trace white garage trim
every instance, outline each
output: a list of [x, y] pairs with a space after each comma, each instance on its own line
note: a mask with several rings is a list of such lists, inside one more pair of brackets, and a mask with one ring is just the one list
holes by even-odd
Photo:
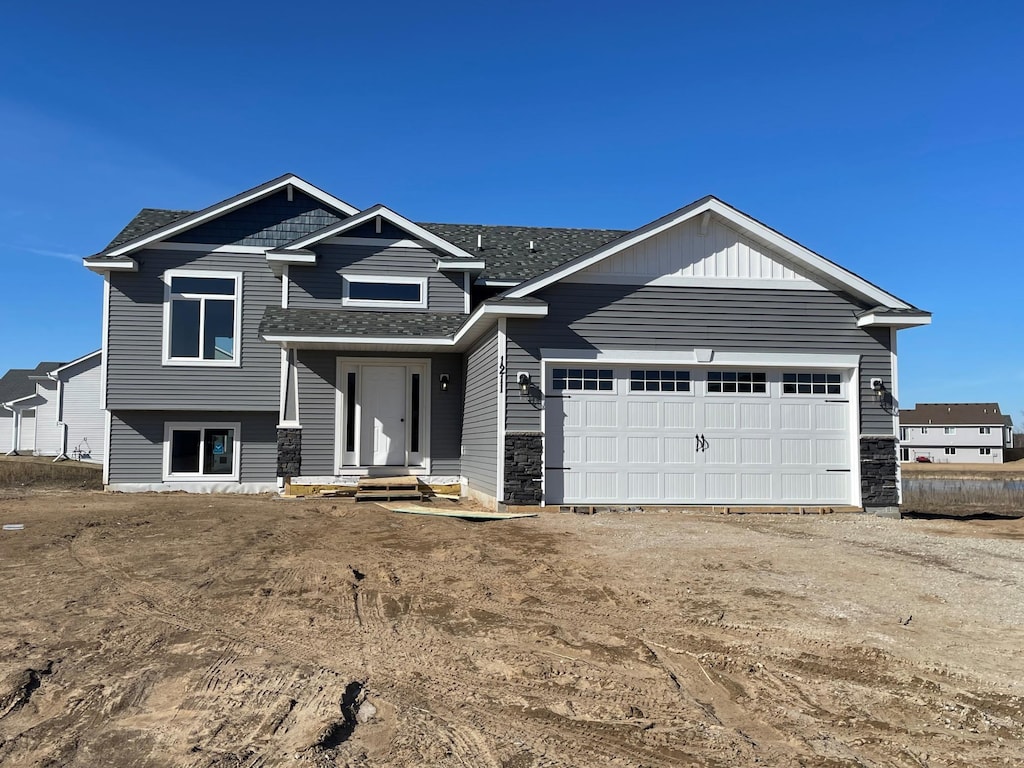
[[[713, 459], [715, 449], [694, 466], [690, 485], [696, 484], [696, 495], [691, 502], [668, 496], [668, 476], [661, 480], [662, 470], [651, 468], [662, 466], [663, 459], [654, 458], [654, 464], [638, 470], [639, 474], [624, 474], [625, 469], [617, 470], [618, 476], [608, 488], [608, 493], [616, 496], [601, 498], [585, 493], [583, 499], [568, 497], [566, 485], [550, 486], [548, 472], [565, 471], [565, 475], [552, 476], [551, 481], [558, 478], [570, 479], [569, 469], [560, 470], [562, 464], [570, 464], [565, 459], [565, 429], [560, 420], [562, 413], [569, 414], [569, 403], [560, 398], [551, 397], [550, 406], [559, 405], [548, 420], [548, 407], [541, 411], [541, 428], [544, 435], [544, 478], [543, 493], [544, 503], [650, 503], [650, 499], [633, 499], [631, 487], [635, 478], [641, 488], [652, 479], [644, 479], [644, 473], [652, 477], [658, 474], [656, 494], [660, 500], [654, 503], [723, 504], [722, 498], [736, 499], [731, 504], [769, 505], [816, 504], [847, 504], [860, 507], [860, 446], [859, 442], [860, 374], [858, 355], [812, 354], [780, 352], [728, 352], [716, 353], [711, 350], [684, 350], [672, 353], [606, 349], [596, 350], [543, 349], [541, 362], [541, 375], [546, 394], [553, 395], [551, 374], [553, 367], [578, 366], [617, 368], [613, 374], [614, 389], [609, 391], [564, 390], [564, 394], [572, 398], [592, 396], [624, 403], [629, 401], [629, 373], [625, 367], [689, 369], [694, 383], [686, 395], [654, 395], [654, 399], [664, 402], [670, 398], [687, 397], [700, 411], [697, 424], [702, 425], [700, 431], [720, 428], [705, 422], [706, 404], [709, 400], [733, 403], [738, 410], [743, 402], [762, 402], [781, 403], [797, 400], [803, 401], [816, 415], [822, 412], [814, 403], [829, 401], [828, 395], [783, 393], [782, 373], [829, 370], [843, 374], [843, 399], [846, 409], [846, 428], [829, 432], [835, 437], [844, 436], [847, 442], [845, 462], [814, 459], [806, 481], [810, 485], [791, 485], [799, 475], [785, 470], [785, 441], [779, 431], [785, 423], [782, 413], [772, 406], [771, 424], [764, 433], [771, 436], [770, 470], [739, 475], [718, 495], [714, 493], [711, 484], [716, 477], [722, 482], [729, 473], [724, 466], [738, 461], [737, 472], [743, 465], [740, 459]], [[751, 368], [770, 369], [775, 372], [769, 377], [768, 390], [764, 393], [709, 393], [706, 388], [708, 371], [722, 369], [746, 369]], [[815, 415], [805, 438], [812, 446], [813, 456], [818, 457], [817, 419]], [[841, 470], [849, 479], [849, 484], [844, 488], [822, 478]], [[610, 461], [624, 468], [624, 442], [614, 453], [615, 458], [595, 459], [600, 463]], [[755, 497], [745, 497], [738, 478], [755, 488]], [[626, 425], [624, 411], [620, 410], [615, 429]], [[575, 482], [601, 481], [598, 475], [584, 481], [578, 473], [574, 478]], [[834, 485], [840, 496], [821, 496]], [[758, 488], [767, 488], [767, 493], [757, 497]], [[811, 487], [810, 498], [799, 502], [807, 493], [807, 487]], [[826, 464], [834, 464], [841, 469], [825, 469]], [[742, 439], [738, 430], [735, 438], [729, 437], [727, 441]], [[657, 456], [665, 449], [664, 445], [657, 450]], [[554, 436], [552, 429], [562, 430]], [[640, 465], [650, 462], [641, 458]], [[549, 499], [552, 488], [555, 496]], [[703, 455], [708, 449], [699, 450]], [[718, 439], [725, 437], [719, 432]]]

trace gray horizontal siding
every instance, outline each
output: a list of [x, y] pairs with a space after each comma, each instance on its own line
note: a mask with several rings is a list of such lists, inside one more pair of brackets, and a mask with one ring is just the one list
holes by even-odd
[[526, 371], [540, 383], [540, 348], [588, 349], [607, 347], [655, 351], [690, 350], [697, 347], [737, 351], [860, 354], [860, 409], [862, 433], [893, 434], [893, 417], [884, 411], [870, 390], [870, 377], [881, 377], [890, 387], [891, 365], [888, 328], [857, 328], [855, 314], [861, 309], [838, 295], [825, 291], [689, 288], [682, 287], [557, 284], [537, 295], [549, 302], [549, 316], [540, 320], [508, 320], [507, 427], [511, 430], [539, 430], [541, 413], [520, 395], [513, 379], [518, 371]]
[[[300, 350], [297, 354], [299, 403], [299, 417], [302, 428], [302, 475], [332, 475], [336, 473], [336, 414], [337, 392], [335, 385], [338, 354], [330, 351]], [[461, 470], [462, 390], [463, 373], [462, 357], [457, 354], [413, 355], [430, 358], [431, 416], [430, 454], [432, 474], [460, 475]], [[439, 379], [441, 373], [449, 373], [450, 385], [448, 392], [440, 392]], [[359, 357], [347, 353], [346, 358]]]
[[161, 483], [163, 473], [163, 442], [166, 422], [240, 422], [241, 443], [240, 466], [240, 481], [246, 483], [275, 483], [277, 450], [276, 415], [264, 413], [173, 411], [118, 411], [111, 414], [111, 439], [108, 453], [109, 483]]
[[493, 497], [497, 497], [498, 380], [499, 356], [497, 331], [494, 331], [469, 352], [466, 358], [466, 387], [462, 438], [463, 447], [462, 472], [470, 489], [479, 491]]
[[62, 409], [61, 418], [67, 428], [67, 441], [65, 450], [70, 457], [77, 449], [83, 457], [93, 461], [103, 461], [105, 453], [105, 425], [104, 412], [100, 405], [101, 357], [97, 356], [71, 370], [60, 374], [62, 381]]
[[[247, 410], [279, 410], [280, 347], [261, 341], [258, 336], [258, 327], [266, 305], [280, 306], [281, 284], [272, 274], [263, 256], [255, 254], [210, 254], [157, 250], [147, 250], [137, 255], [140, 270], [135, 273], [111, 273], [108, 355], [107, 400], [110, 409], [161, 409], [170, 406], [203, 410], [223, 410], [226, 405]], [[162, 366], [162, 349], [164, 286], [162, 276], [166, 270], [179, 268], [242, 272], [242, 336], [240, 342], [241, 367]]]
[[287, 193], [283, 190], [171, 238], [170, 242], [195, 243], [225, 245], [229, 244], [264, 247], [275, 247], [340, 221], [339, 214], [327, 208], [304, 193], [294, 190], [292, 202], [287, 199]]
[[294, 266], [289, 269], [290, 288], [289, 307], [313, 309], [321, 308], [342, 309], [342, 273], [358, 275], [428, 277], [428, 310], [441, 313], [463, 313], [465, 309], [462, 273], [443, 273], [436, 270], [436, 255], [426, 249], [332, 244], [315, 247], [318, 255], [317, 264], [308, 266]]

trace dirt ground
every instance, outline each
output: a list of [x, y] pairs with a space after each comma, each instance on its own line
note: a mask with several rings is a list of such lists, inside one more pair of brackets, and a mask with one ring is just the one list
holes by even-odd
[[660, 511], [582, 515], [548, 513], [537, 518], [484, 523], [405, 515], [347, 501], [284, 501], [267, 498], [0, 491], [0, 523], [24, 523], [24, 530], [0, 532], [0, 764], [7, 766], [452, 766], [506, 768], [553, 766], [1018, 766], [1024, 759], [1024, 520], [887, 520], [857, 515], [716, 516]]

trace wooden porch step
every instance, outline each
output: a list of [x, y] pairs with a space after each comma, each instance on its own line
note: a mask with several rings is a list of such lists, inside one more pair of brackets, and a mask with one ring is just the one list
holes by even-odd
[[412, 500], [421, 501], [423, 497], [418, 479], [410, 476], [402, 476], [398, 477], [365, 477], [358, 480], [355, 501], [379, 501]]

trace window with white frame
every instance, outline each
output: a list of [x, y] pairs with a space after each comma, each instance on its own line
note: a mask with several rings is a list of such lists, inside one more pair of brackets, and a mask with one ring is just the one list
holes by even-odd
[[907, 428], [901, 426], [900, 430], [900, 434], [899, 436], [901, 441], [907, 439]]
[[979, 451], [981, 455], [991, 455], [991, 448], [983, 447], [978, 450]]
[[690, 392], [690, 371], [676, 370], [662, 370], [634, 369], [630, 372], [630, 392]]
[[991, 428], [989, 427], [980, 427], [979, 429], [979, 433], [982, 434], [991, 434]]
[[181, 422], [165, 424], [164, 463], [164, 480], [239, 480], [239, 423], [191, 423]]
[[943, 452], [947, 455], [955, 455], [956, 453], [956, 448], [954, 447], [946, 447]]
[[783, 372], [783, 394], [841, 395], [841, 373], [809, 372]]
[[920, 433], [923, 435], [928, 434], [928, 428], [926, 427], [921, 427], [920, 429]]
[[765, 372], [749, 371], [707, 371], [707, 393], [763, 394], [767, 392], [767, 377]]
[[950, 427], [946, 426], [948, 427], [944, 427], [944, 434], [949, 435], [957, 434], [956, 433], [956, 427]]
[[239, 365], [241, 274], [184, 270], [165, 272], [164, 362], [170, 364]]
[[423, 309], [427, 308], [427, 294], [428, 282], [427, 277], [343, 275], [342, 302], [344, 306], [386, 307], [397, 308]]
[[614, 386], [613, 370], [609, 369], [571, 368], [553, 368], [552, 373], [552, 389], [557, 392], [564, 391], [614, 391]]

